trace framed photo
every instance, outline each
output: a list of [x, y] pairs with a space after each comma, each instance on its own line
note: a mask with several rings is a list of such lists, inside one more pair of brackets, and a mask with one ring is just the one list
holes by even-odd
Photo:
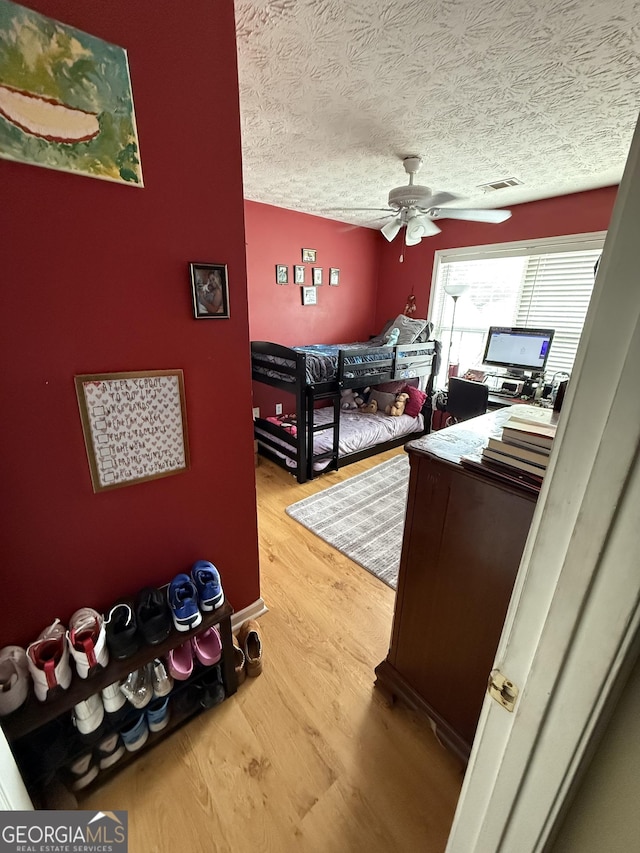
[[312, 270], [312, 280], [314, 286], [319, 286], [323, 284], [322, 277], [323, 272], [322, 268], [314, 267]]
[[230, 318], [229, 304], [227, 266], [222, 264], [193, 263], [189, 264], [191, 280], [194, 315], [196, 319], [226, 319]]
[[300, 285], [304, 285], [305, 279], [305, 267], [302, 265], [294, 265], [294, 279], [295, 283]]
[[276, 282], [279, 284], [289, 284], [289, 277], [288, 266], [286, 265], [277, 264], [275, 268], [276, 272]]
[[337, 268], [330, 268], [329, 277], [329, 285], [334, 286], [338, 286], [339, 284], [340, 270]]
[[317, 254], [315, 249], [302, 248], [302, 263], [315, 263]]
[[317, 292], [314, 286], [303, 286], [301, 290], [302, 296], [302, 305], [317, 305]]

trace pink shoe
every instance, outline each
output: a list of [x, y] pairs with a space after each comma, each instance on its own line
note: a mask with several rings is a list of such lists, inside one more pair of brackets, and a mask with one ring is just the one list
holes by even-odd
[[191, 642], [187, 642], [170, 650], [167, 656], [167, 667], [171, 676], [175, 679], [183, 681], [188, 679], [193, 671], [193, 656]]
[[200, 663], [206, 666], [211, 666], [219, 662], [222, 654], [222, 645], [220, 635], [216, 627], [212, 626], [199, 634], [192, 637], [191, 642], [195, 654]]

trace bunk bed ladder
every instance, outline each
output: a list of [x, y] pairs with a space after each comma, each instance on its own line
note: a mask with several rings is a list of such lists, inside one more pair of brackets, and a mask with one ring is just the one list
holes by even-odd
[[[340, 424], [340, 406], [341, 396], [339, 390], [331, 390], [319, 391], [312, 385], [308, 385], [306, 391], [307, 465], [307, 478], [312, 479], [319, 474], [338, 469], [339, 428]], [[330, 400], [333, 407], [333, 417], [332, 421], [317, 426], [314, 422], [315, 403], [323, 400]], [[314, 440], [315, 434], [329, 429], [333, 429], [333, 440], [331, 450], [314, 455]], [[330, 460], [326, 467], [320, 472], [314, 472], [314, 462], [322, 461]]]

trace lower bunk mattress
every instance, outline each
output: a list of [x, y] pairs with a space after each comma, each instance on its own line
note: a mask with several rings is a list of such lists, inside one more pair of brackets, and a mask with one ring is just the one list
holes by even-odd
[[[422, 414], [412, 417], [408, 415], [392, 416], [381, 413], [363, 413], [357, 410], [341, 410], [339, 432], [339, 458], [373, 448], [380, 444], [424, 431], [424, 419]], [[274, 448], [274, 444], [279, 444], [290, 451], [294, 450], [289, 443], [261, 430], [258, 421], [255, 426], [255, 437], [259, 442], [263, 437], [270, 450], [282, 458], [288, 467], [297, 468], [297, 461]], [[314, 434], [314, 454], [331, 451], [333, 446], [333, 429], [329, 428]], [[318, 426], [331, 423], [333, 419], [333, 407], [327, 407], [314, 410], [314, 425]], [[313, 464], [314, 471], [320, 472], [330, 464], [330, 460], [324, 459]]]

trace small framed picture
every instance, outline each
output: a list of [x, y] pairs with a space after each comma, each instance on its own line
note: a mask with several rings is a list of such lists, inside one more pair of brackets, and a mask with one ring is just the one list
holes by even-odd
[[288, 266], [279, 264], [275, 266], [276, 274], [276, 282], [279, 284], [289, 284], [289, 279]]
[[317, 305], [317, 292], [314, 286], [304, 286], [301, 288], [302, 300], [302, 305]]
[[323, 284], [322, 277], [323, 272], [322, 268], [314, 267], [312, 270], [312, 280], [314, 286], [319, 286]]
[[296, 284], [303, 285], [305, 282], [305, 267], [302, 265], [294, 265], [294, 280]]
[[315, 249], [302, 248], [302, 263], [315, 263], [317, 254]]
[[193, 262], [189, 264], [194, 315], [196, 319], [226, 319], [230, 318], [229, 304], [227, 266], [223, 264], [213, 264]]
[[340, 270], [337, 268], [330, 268], [329, 277], [329, 285], [334, 286], [338, 286], [339, 284]]

